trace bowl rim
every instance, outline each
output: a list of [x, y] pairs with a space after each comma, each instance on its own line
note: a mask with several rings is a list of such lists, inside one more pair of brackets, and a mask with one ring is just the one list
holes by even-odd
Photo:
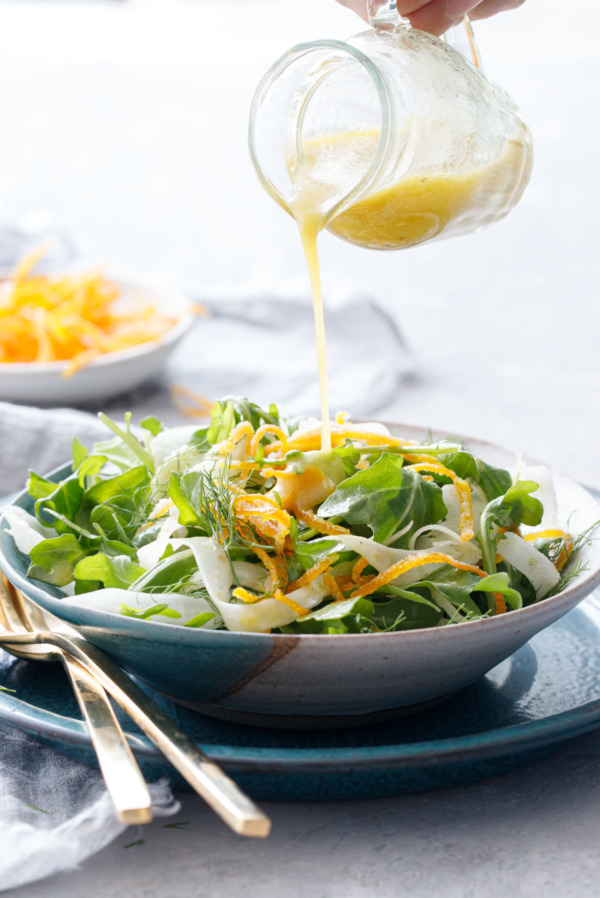
[[[168, 637], [167, 642], [193, 641], [197, 639], [231, 639], [250, 638], [254, 640], [286, 640], [291, 643], [315, 639], [328, 641], [335, 640], [335, 646], [347, 640], [368, 639], [373, 642], [386, 639], [430, 640], [432, 632], [442, 639], [457, 639], [452, 634], [471, 631], [483, 627], [488, 631], [492, 625], [497, 629], [508, 627], [542, 613], [540, 609], [560, 609], [561, 605], [576, 606], [600, 584], [600, 549], [597, 549], [595, 566], [584, 572], [565, 590], [528, 606], [489, 618], [481, 618], [452, 625], [391, 632], [331, 634], [305, 633], [292, 634], [186, 628], [153, 620], [143, 620], [79, 606], [69, 606], [98, 616], [98, 623], [69, 623], [76, 628], [95, 629], [114, 626], [117, 619], [123, 626], [123, 631], [151, 633], [150, 627]], [[5, 554], [0, 541], [0, 568], [18, 589], [20, 581], [26, 582], [32, 594], [38, 593], [42, 598], [60, 602], [60, 598], [48, 593], [41, 581], [30, 580], [13, 566]], [[544, 465], [552, 475], [556, 475], [571, 488], [582, 492], [598, 509], [598, 517], [600, 521], [600, 493], [596, 496], [585, 487], [563, 472], [529, 456], [522, 456], [527, 464]], [[469, 440], [505, 453], [513, 451], [499, 444], [455, 433], [453, 436], [468, 448]], [[72, 470], [72, 462], [67, 462], [46, 474], [49, 478], [61, 476]], [[436, 429], [398, 422], [387, 422], [387, 426], [416, 429], [436, 434]], [[25, 486], [6, 506], [19, 505], [30, 498]], [[4, 520], [4, 508], [0, 508], [0, 528]], [[18, 556], [23, 554], [14, 546]], [[143, 631], [139, 631], [139, 625], [143, 625]]]
[[[138, 290], [165, 299], [174, 300], [176, 321], [164, 333], [153, 339], [125, 349], [115, 350], [100, 355], [73, 373], [73, 377], [88, 370], [114, 364], [158, 351], [179, 341], [190, 328], [196, 318], [193, 301], [186, 293], [175, 290], [165, 290], [146, 284], [116, 277], [106, 279], [126, 289]], [[37, 361], [25, 362], [0, 362], [0, 379], [11, 379], [15, 377], [33, 378], [42, 375], [61, 375], [70, 366], [72, 359], [41, 362]], [[4, 279], [0, 276], [0, 282]]]

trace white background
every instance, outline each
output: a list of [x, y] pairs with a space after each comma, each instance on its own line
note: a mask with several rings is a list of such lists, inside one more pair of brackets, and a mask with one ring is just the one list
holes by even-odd
[[[120, 265], [192, 291], [197, 296], [227, 281], [235, 292], [248, 282], [270, 288], [290, 279], [308, 291], [295, 227], [261, 189], [251, 169], [246, 143], [247, 115], [254, 87], [270, 63], [293, 43], [304, 39], [347, 36], [363, 27], [354, 14], [329, 0], [196, 0], [192, 2], [19, 2], [0, 3], [0, 211], [9, 220], [46, 208], [73, 236], [84, 257]], [[600, 410], [598, 200], [600, 192], [598, 106], [598, 41], [600, 8], [596, 0], [582, 0], [566, 8], [556, 0], [529, 0], [521, 8], [477, 25], [486, 71], [516, 97], [534, 133], [536, 160], [531, 184], [520, 206], [505, 221], [479, 234], [398, 253], [375, 253], [357, 249], [324, 234], [322, 258], [326, 302], [333, 302], [349, 288], [363, 290], [393, 311], [418, 359], [417, 379], [401, 390], [387, 417], [479, 435], [523, 450], [569, 470], [583, 481], [599, 484], [597, 443]]]

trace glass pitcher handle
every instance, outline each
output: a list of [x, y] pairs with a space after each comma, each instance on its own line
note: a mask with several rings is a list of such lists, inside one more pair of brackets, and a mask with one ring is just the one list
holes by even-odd
[[403, 17], [398, 13], [396, 0], [368, 0], [368, 13], [369, 23], [373, 28], [390, 30], [395, 28], [399, 25], [405, 25], [410, 26], [409, 20]]

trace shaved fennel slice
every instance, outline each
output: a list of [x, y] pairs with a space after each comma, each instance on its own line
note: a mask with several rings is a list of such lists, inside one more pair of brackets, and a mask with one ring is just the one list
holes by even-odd
[[[192, 550], [202, 579], [211, 599], [228, 629], [252, 632], [262, 632], [269, 629], [283, 626], [297, 618], [297, 614], [283, 602], [273, 598], [260, 599], [256, 602], [247, 604], [231, 602], [231, 589], [233, 585], [233, 573], [225, 550], [209, 537], [194, 537], [187, 539], [178, 539], [170, 541], [173, 547], [186, 546]], [[321, 577], [317, 578], [308, 586], [289, 593], [287, 598], [307, 609], [312, 608], [324, 599], [328, 592]], [[242, 575], [248, 571], [241, 568]]]
[[214, 609], [202, 598], [173, 593], [146, 593], [115, 588], [105, 588], [81, 594], [65, 597], [62, 601], [70, 605], [122, 615], [121, 606], [125, 605], [137, 611], [143, 612], [157, 605], [166, 604], [170, 610], [177, 612], [180, 616], [175, 618], [159, 614], [153, 615], [153, 619], [163, 623], [182, 626], [202, 613], [209, 613], [215, 615], [203, 625], [204, 629], [214, 629], [220, 620], [214, 613]]
[[13, 538], [18, 550], [24, 554], [29, 555], [32, 548], [44, 540], [57, 537], [57, 533], [53, 528], [45, 527], [33, 516], [18, 506], [10, 506], [5, 510], [3, 518], [10, 526], [8, 531]]
[[188, 531], [179, 524], [178, 515], [168, 515], [162, 523], [160, 528], [159, 535], [155, 540], [141, 547], [137, 551], [138, 561], [141, 566], [147, 570], [153, 568], [162, 558], [167, 547], [172, 541], [172, 536], [180, 531], [179, 536], [182, 537]]
[[[460, 503], [456, 487], [453, 483], [442, 486], [442, 491], [443, 499], [447, 509], [447, 516], [441, 523], [457, 533], [460, 533]], [[486, 506], [488, 501], [482, 489], [477, 484], [469, 483], [471, 491], [471, 498], [473, 513], [474, 529], [476, 534], [478, 532], [482, 513]]]
[[[481, 550], [476, 540], [466, 542], [462, 540], [459, 534], [444, 525], [432, 524], [421, 527], [411, 538], [409, 546], [411, 550], [415, 550], [417, 541], [422, 540], [418, 548], [432, 550], [438, 549], [445, 552], [458, 560], [476, 565], [481, 558]], [[442, 540], [435, 537], [436, 533], [444, 534], [448, 539]], [[424, 534], [433, 534], [428, 537]]]
[[246, 588], [258, 591], [265, 589], [265, 581], [269, 573], [262, 564], [257, 564], [245, 561], [237, 561], [233, 563], [235, 575], [240, 585]]
[[500, 555], [510, 564], [524, 575], [530, 581], [536, 592], [537, 599], [543, 598], [560, 580], [560, 574], [550, 560], [536, 549], [532, 544], [516, 534], [508, 531], [499, 542], [497, 548]]
[[549, 469], [543, 466], [531, 466], [526, 468], [522, 479], [532, 481], [539, 484], [539, 488], [531, 494], [541, 501], [544, 509], [542, 522], [539, 527], [523, 527], [523, 532], [530, 532], [537, 529], [563, 529], [559, 520], [558, 503], [554, 484], [551, 472]]

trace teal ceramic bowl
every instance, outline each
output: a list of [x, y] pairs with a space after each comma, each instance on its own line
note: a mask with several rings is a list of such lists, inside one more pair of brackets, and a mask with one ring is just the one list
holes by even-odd
[[[300, 727], [345, 726], [391, 718], [420, 708], [471, 684], [523, 646], [531, 637], [563, 616], [591, 592], [600, 581], [600, 553], [593, 543], [582, 548], [579, 558], [588, 568], [561, 593], [531, 606], [501, 616], [438, 628], [391, 633], [334, 635], [286, 635], [189, 629], [70, 605], [56, 588], [27, 578], [28, 558], [20, 553], [0, 522], [0, 567], [15, 586], [42, 607], [73, 625], [92, 643], [103, 650], [128, 672], [184, 705], [218, 717], [265, 726]], [[590, 493], [566, 476], [552, 471], [557, 493], [560, 520], [568, 521], [573, 532], [581, 532], [600, 518], [600, 507]], [[460, 438], [473, 452], [495, 465], [514, 465], [514, 453], [467, 438]], [[413, 427], [395, 425], [393, 429], [412, 439], [423, 439], [423, 431]], [[24, 492], [13, 503], [31, 512], [34, 501]], [[66, 465], [53, 474], [57, 481], [70, 470]]]

